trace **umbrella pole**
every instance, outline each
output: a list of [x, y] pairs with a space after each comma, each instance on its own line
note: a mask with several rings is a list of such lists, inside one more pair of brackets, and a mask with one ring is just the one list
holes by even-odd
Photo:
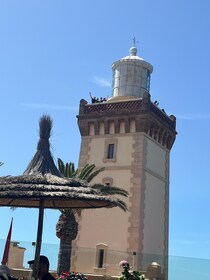
[[39, 210], [38, 225], [37, 234], [36, 245], [35, 256], [35, 260], [33, 270], [33, 277], [36, 279], [34, 280], [38, 280], [39, 266], [40, 253], [41, 249], [42, 236], [43, 228], [44, 210], [44, 200], [42, 199], [40, 199], [39, 206]]

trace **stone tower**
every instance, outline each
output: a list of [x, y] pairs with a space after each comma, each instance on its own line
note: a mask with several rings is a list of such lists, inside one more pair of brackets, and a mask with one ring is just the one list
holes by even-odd
[[169, 217], [169, 172], [170, 152], [176, 136], [176, 118], [172, 115], [168, 116], [165, 111], [160, 109], [157, 102], [152, 102], [150, 94], [150, 77], [154, 67], [137, 55], [137, 49], [134, 45], [130, 50], [129, 55], [113, 63], [112, 97], [102, 102], [96, 102], [89, 104], [86, 100], [81, 100], [78, 118], [78, 123], [81, 135], [81, 145], [79, 161], [79, 168], [88, 163], [94, 163], [98, 167], [105, 167], [105, 171], [101, 173], [95, 178], [95, 182], [126, 188], [130, 195], [126, 201], [128, 208], [126, 213], [119, 209], [115, 208], [110, 209], [84, 210], [80, 222], [80, 229], [78, 237], [75, 243], [76, 250], [72, 262], [72, 267], [79, 271], [107, 275], [119, 275], [121, 270], [118, 265], [121, 260], [127, 259], [135, 269], [145, 270], [150, 262], [157, 262], [161, 265], [162, 273], [167, 280], [168, 270], [168, 239]]

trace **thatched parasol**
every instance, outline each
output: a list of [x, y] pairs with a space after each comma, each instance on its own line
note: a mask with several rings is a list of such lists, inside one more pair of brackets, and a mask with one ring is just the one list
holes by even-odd
[[64, 208], [89, 208], [116, 207], [120, 200], [107, 196], [103, 196], [100, 191], [92, 188], [84, 181], [78, 179], [64, 178], [55, 165], [53, 158], [50, 151], [50, 146], [49, 139], [51, 134], [52, 124], [52, 119], [48, 116], [44, 115], [40, 120], [40, 138], [37, 147], [37, 151], [23, 175], [19, 176], [8, 176], [0, 178], [0, 206], [20, 207], [39, 208], [39, 213], [36, 248], [35, 254], [34, 277], [38, 279], [39, 260], [41, 248], [44, 212], [44, 208], [51, 208], [55, 209]]

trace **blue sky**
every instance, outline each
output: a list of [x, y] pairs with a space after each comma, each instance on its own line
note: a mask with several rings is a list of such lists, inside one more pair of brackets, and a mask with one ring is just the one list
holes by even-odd
[[[111, 96], [111, 63], [128, 55], [134, 35], [138, 41], [138, 54], [153, 65], [154, 69], [151, 79], [151, 100], [158, 100], [160, 106], [169, 114], [174, 114], [177, 118], [177, 138], [171, 152], [170, 195], [170, 255], [210, 259], [210, 226], [209, 221], [210, 203], [210, 176], [209, 167], [210, 151], [209, 147], [210, 137], [210, 94], [209, 62], [210, 58], [210, 4], [208, 0], [195, 1], [185, 0], [149, 0], [145, 1], [109, 0], [104, 1], [92, 0], [63, 1], [47, 0], [22, 0], [18, 1], [0, 0], [0, 107], [1, 117], [0, 121], [1, 133], [0, 160], [5, 163], [0, 169], [0, 175], [19, 175], [23, 173], [35, 152], [38, 138], [38, 120], [44, 114], [50, 114], [54, 121], [53, 133], [51, 141], [54, 158], [60, 157], [65, 161], [72, 161], [77, 164], [80, 146], [80, 137], [76, 117], [78, 113], [79, 101], [83, 98], [89, 101], [90, 90], [94, 96], [103, 97]], [[11, 217], [14, 217], [12, 240], [35, 241], [37, 225], [37, 210], [27, 209], [17, 209], [13, 211], [7, 208], [0, 208], [1, 223], [0, 238], [5, 238], [9, 227]], [[46, 210], [43, 242], [58, 243], [55, 233], [55, 225], [59, 215], [58, 211]]]

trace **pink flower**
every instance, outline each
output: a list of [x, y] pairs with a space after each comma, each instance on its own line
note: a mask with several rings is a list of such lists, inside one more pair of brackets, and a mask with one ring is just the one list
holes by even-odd
[[129, 266], [129, 264], [126, 260], [122, 260], [121, 262], [120, 260], [119, 266], [123, 267], [128, 266]]

